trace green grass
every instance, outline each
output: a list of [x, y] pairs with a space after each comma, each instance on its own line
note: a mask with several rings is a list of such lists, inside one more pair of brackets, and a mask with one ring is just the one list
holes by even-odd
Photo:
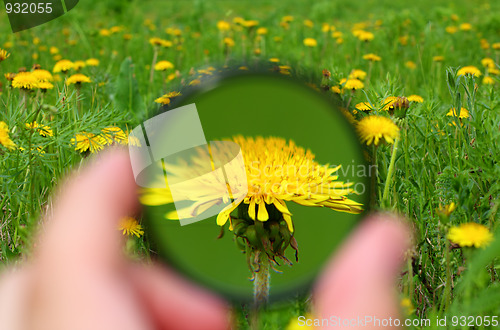
[[[154, 99], [169, 91], [177, 90], [198, 76], [189, 74], [191, 68], [198, 69], [213, 65], [250, 65], [276, 56], [282, 65], [290, 64], [292, 72], [313, 74], [316, 85], [335, 85], [353, 69], [369, 70], [369, 63], [361, 57], [369, 52], [381, 56], [382, 61], [373, 63], [370, 80], [349, 102], [349, 92], [340, 96], [343, 103], [357, 120], [366, 114], [353, 112], [355, 103], [368, 101], [377, 106], [386, 96], [421, 95], [425, 102], [412, 105], [404, 118], [396, 120], [402, 132], [387, 201], [381, 202], [392, 152], [392, 145], [382, 145], [376, 150], [379, 167], [377, 207], [402, 213], [409, 219], [416, 233], [415, 248], [409, 251], [407, 262], [398, 281], [401, 297], [410, 298], [415, 309], [409, 318], [431, 318], [458, 315], [500, 315], [500, 299], [499, 274], [500, 236], [497, 229], [496, 240], [486, 249], [451, 248], [445, 236], [450, 226], [468, 222], [479, 222], [494, 232], [498, 226], [500, 198], [500, 115], [499, 78], [495, 75], [493, 86], [481, 83], [485, 72], [480, 59], [490, 57], [500, 64], [500, 50], [480, 48], [480, 39], [485, 38], [491, 44], [500, 41], [500, 3], [425, 1], [409, 6], [406, 1], [333, 2], [285, 1], [115, 1], [92, 3], [83, 1], [67, 15], [41, 26], [15, 35], [10, 32], [6, 15], [0, 14], [0, 48], [11, 42], [10, 57], [0, 63], [2, 90], [0, 97], [0, 120], [8, 123], [11, 138], [20, 149], [9, 151], [0, 145], [0, 263], [7, 265], [16, 263], [22, 255], [30, 255], [33, 233], [41, 216], [49, 205], [49, 196], [59, 178], [71, 168], [80, 164], [85, 156], [75, 151], [70, 140], [81, 130], [98, 134], [105, 126], [116, 125], [125, 130], [134, 127], [158, 109]], [[82, 112], [77, 110], [77, 94], [74, 86], [64, 87], [64, 74], [54, 88], [43, 95], [38, 92], [29, 93], [26, 106], [22, 106], [22, 95], [18, 89], [12, 89], [2, 74], [24, 67], [29, 70], [36, 63], [51, 71], [56, 61], [48, 50], [57, 46], [61, 57], [76, 61], [95, 57], [101, 61], [99, 67], [81, 69], [93, 82], [81, 88]], [[220, 20], [232, 21], [235, 16], [258, 20], [269, 32], [259, 40], [255, 40], [255, 30], [226, 32], [235, 42], [235, 46], [225, 53], [222, 44], [223, 33], [217, 30], [216, 23]], [[281, 329], [292, 318], [305, 313], [308, 305], [302, 298], [282, 307], [276, 307], [262, 313], [262, 329]], [[181, 76], [168, 82], [156, 71], [150, 84], [150, 68], [155, 51], [148, 41], [152, 37], [159, 37], [173, 41], [172, 48], [158, 48], [158, 60], [170, 60]], [[366, 30], [374, 32], [374, 40], [367, 43], [358, 40], [350, 33], [353, 23], [366, 22]], [[450, 125], [455, 119], [446, 115], [451, 107], [465, 106], [472, 116], [461, 125]], [[34, 121], [51, 126], [54, 137], [44, 137], [25, 129], [25, 124]], [[456, 68], [475, 64], [483, 73], [480, 78], [456, 78]], [[128, 246], [131, 253], [148, 258], [148, 243], [139, 238]], [[343, 33], [343, 44], [337, 44], [335, 38], [320, 29], [324, 21]], [[440, 218], [435, 209], [452, 201], [458, 206], [449, 218]], [[446, 33], [445, 27], [470, 22], [474, 30]], [[107, 37], [100, 36], [99, 30], [121, 25], [124, 30]], [[281, 17], [291, 14], [295, 18], [287, 30], [280, 26]], [[316, 38], [318, 46], [310, 49], [302, 45], [305, 37]], [[166, 27], [180, 28], [181, 36], [175, 36], [165, 32]], [[331, 70], [332, 78], [328, 82], [322, 79], [322, 69]], [[247, 327], [243, 311], [238, 315], [241, 328]], [[309, 19], [315, 24], [311, 29], [303, 25], [303, 19]], [[441, 64], [432, 60], [436, 54], [446, 57]], [[155, 25], [155, 31], [144, 24], [145, 18]], [[405, 66], [408, 60], [417, 64], [414, 70]], [[399, 38], [408, 36], [408, 45], [402, 45]], [[133, 34], [131, 41], [124, 40], [123, 33]], [[35, 37], [40, 39], [39, 45], [32, 44]], [[459, 16], [458, 22], [452, 20], [453, 13]], [[39, 146], [45, 153], [37, 152]]]

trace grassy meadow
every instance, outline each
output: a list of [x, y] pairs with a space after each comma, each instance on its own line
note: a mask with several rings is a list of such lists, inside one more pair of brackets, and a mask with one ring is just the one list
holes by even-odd
[[[337, 93], [345, 114], [355, 126], [370, 115], [389, 118], [399, 129], [398, 138], [382, 143], [365, 145], [368, 160], [378, 162], [374, 208], [399, 212], [408, 218], [415, 232], [414, 247], [406, 253], [406, 264], [397, 280], [404, 318], [433, 320], [446, 316], [500, 316], [500, 211], [500, 16], [500, 3], [493, 1], [423, 1], [410, 5], [405, 1], [298, 1], [136, 1], [114, 0], [95, 3], [84, 1], [63, 17], [29, 30], [13, 34], [3, 10], [0, 19], [0, 264], [11, 265], [29, 257], [33, 246], [33, 234], [41, 216], [51, 207], [49, 197], [59, 179], [89, 156], [113, 144], [126, 144], [128, 132], [175, 98], [174, 92], [198, 83], [224, 65], [245, 69], [264, 62], [277, 74], [306, 74], [311, 77], [310, 84], [326, 93]], [[300, 299], [262, 312], [260, 319], [262, 329], [281, 329], [308, 310], [308, 300]], [[140, 234], [131, 236], [126, 248], [135, 258], [150, 259], [148, 238]], [[249, 327], [243, 308], [236, 317], [242, 330]], [[35, 79], [22, 73], [36, 71], [40, 75]], [[473, 328], [495, 328], [476, 323]], [[482, 225], [478, 227], [459, 227], [471, 223]], [[454, 326], [449, 328], [471, 328], [467, 325]]]

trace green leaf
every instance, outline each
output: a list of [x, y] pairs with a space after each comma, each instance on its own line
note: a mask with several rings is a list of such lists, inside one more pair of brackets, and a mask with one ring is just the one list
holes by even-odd
[[143, 100], [139, 92], [138, 84], [134, 72], [134, 65], [131, 58], [127, 57], [122, 63], [120, 67], [120, 71], [117, 79], [115, 83], [115, 88], [114, 101], [117, 110], [129, 113], [137, 117], [144, 113], [145, 106], [144, 105]]

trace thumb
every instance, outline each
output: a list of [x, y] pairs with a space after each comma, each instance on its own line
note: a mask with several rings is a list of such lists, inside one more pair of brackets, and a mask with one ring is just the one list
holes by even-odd
[[[395, 281], [400, 268], [405, 250], [409, 247], [410, 236], [408, 227], [399, 220], [389, 215], [376, 215], [366, 220], [363, 224], [346, 243], [338, 254], [327, 267], [320, 279], [315, 290], [315, 306], [318, 317], [336, 321], [338, 326], [351, 327], [355, 326], [373, 328], [382, 327], [382, 320], [399, 317], [399, 305], [395, 290]], [[374, 322], [377, 318], [380, 322]]]

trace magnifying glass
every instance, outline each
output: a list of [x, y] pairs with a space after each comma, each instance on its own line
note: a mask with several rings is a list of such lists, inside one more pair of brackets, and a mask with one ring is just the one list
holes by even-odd
[[181, 92], [167, 108], [132, 131], [130, 149], [132, 163], [137, 182], [141, 188], [140, 199], [143, 205], [145, 226], [154, 250], [167, 262], [187, 277], [236, 303], [256, 303], [275, 302], [306, 294], [328, 259], [351, 230], [360, 222], [369, 202], [368, 168], [356, 133], [333, 99], [331, 92], [319, 91], [302, 80], [269, 71], [248, 70], [226, 70]]

